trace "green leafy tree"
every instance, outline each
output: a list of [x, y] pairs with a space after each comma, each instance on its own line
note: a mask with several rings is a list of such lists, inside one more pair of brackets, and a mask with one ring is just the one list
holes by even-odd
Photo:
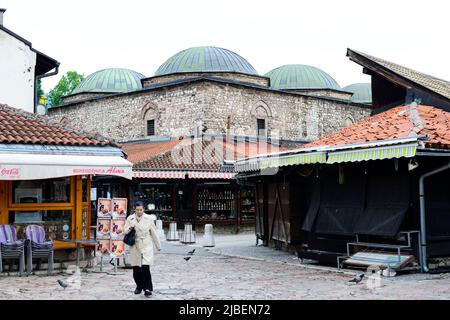
[[37, 84], [38, 86], [37, 88], [38, 98], [45, 95], [45, 93], [42, 87], [42, 84], [40, 79], [39, 79]]
[[80, 83], [84, 79], [84, 75], [80, 74], [75, 71], [68, 71], [60, 80], [56, 86], [52, 89], [50, 91], [48, 95], [48, 105], [52, 107], [59, 106], [62, 102], [62, 97], [71, 94], [73, 91]]

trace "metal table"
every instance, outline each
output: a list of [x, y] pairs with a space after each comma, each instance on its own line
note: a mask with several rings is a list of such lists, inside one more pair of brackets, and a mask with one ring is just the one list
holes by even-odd
[[[76, 251], [77, 249], [76, 256], [76, 266], [79, 267], [79, 250], [82, 244], [92, 244], [96, 245], [97, 244], [97, 240], [79, 239], [67, 239], [61, 241], [67, 242], [76, 243]], [[95, 251], [96, 251], [94, 247], [94, 258], [95, 256]]]

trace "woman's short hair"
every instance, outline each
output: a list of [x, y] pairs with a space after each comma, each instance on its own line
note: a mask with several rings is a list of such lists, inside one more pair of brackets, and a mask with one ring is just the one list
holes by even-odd
[[135, 204], [135, 208], [139, 206], [144, 207], [144, 205], [142, 201], [137, 201]]

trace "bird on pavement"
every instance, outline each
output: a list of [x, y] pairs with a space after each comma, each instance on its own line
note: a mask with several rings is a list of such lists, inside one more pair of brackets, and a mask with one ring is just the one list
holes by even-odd
[[191, 257], [184, 257], [185, 262], [186, 261], [190, 261], [188, 260], [191, 259]]
[[64, 280], [57, 280], [58, 284], [65, 289], [65, 288], [69, 286]]
[[192, 249], [194, 250], [188, 252], [189, 255], [193, 255], [196, 249]]
[[364, 276], [364, 273], [359, 273], [361, 274], [357, 274], [352, 280], [349, 280], [349, 282], [353, 282], [357, 283], [361, 282]]

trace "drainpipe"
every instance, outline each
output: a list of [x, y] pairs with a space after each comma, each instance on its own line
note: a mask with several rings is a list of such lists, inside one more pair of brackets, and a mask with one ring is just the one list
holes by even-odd
[[52, 76], [58, 74], [59, 70], [59, 66], [60, 64], [58, 63], [55, 68], [57, 68], [53, 72], [40, 75], [37, 75], [35, 78], [35, 84], [34, 88], [35, 98], [34, 109], [34, 113], [38, 112], [37, 111], [37, 105], [39, 104], [38, 89], [38, 81], [43, 78], [45, 77]]
[[420, 176], [419, 181], [419, 186], [420, 208], [420, 217], [421, 231], [420, 229], [421, 237], [421, 259], [422, 259], [421, 263], [421, 267], [423, 272], [428, 272], [429, 270], [427, 263], [427, 254], [426, 233], [425, 200], [424, 179], [428, 177], [436, 174], [443, 171], [450, 169], [450, 160], [449, 163], [432, 171], [431, 171]]

